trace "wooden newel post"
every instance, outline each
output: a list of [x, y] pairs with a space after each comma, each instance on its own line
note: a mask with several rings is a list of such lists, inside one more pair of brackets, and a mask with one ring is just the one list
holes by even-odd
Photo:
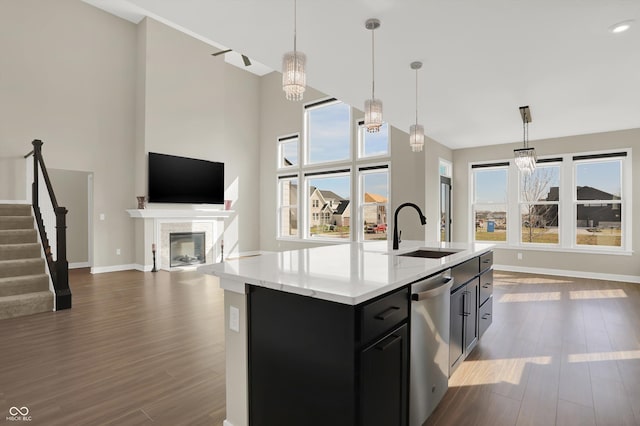
[[56, 278], [58, 285], [58, 289], [56, 292], [56, 310], [67, 309], [71, 308], [71, 294], [69, 286], [68, 263], [66, 249], [66, 215], [68, 211], [65, 207], [55, 207], [56, 221], [56, 236], [57, 240], [56, 249]]

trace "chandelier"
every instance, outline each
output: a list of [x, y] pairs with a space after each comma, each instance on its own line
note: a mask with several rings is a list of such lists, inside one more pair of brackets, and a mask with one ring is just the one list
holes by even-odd
[[283, 89], [286, 95], [286, 99], [292, 101], [299, 101], [303, 99], [303, 94], [306, 89], [306, 73], [305, 69], [306, 63], [306, 54], [297, 51], [297, 26], [296, 21], [297, 9], [296, 0], [294, 0], [294, 44], [293, 51], [288, 52], [283, 55], [282, 68], [282, 83]]
[[416, 70], [416, 85], [415, 120], [415, 124], [410, 126], [409, 139], [410, 146], [413, 152], [420, 152], [423, 150], [424, 142], [424, 127], [418, 123], [418, 71], [422, 66], [422, 62], [417, 61], [410, 64], [411, 69]]
[[366, 100], [364, 110], [365, 114], [364, 121], [364, 125], [368, 133], [372, 133], [379, 132], [382, 125], [382, 101], [375, 98], [375, 52], [374, 48], [375, 44], [374, 33], [376, 29], [380, 27], [380, 21], [377, 19], [368, 19], [365, 24], [366, 29], [371, 30], [372, 36], [372, 94], [371, 99]]
[[523, 123], [523, 148], [514, 150], [515, 162], [516, 165], [520, 171], [526, 174], [530, 174], [535, 170], [537, 158], [536, 155], [535, 148], [529, 147], [528, 140], [528, 125], [532, 120], [530, 111], [528, 106], [521, 106], [519, 108]]

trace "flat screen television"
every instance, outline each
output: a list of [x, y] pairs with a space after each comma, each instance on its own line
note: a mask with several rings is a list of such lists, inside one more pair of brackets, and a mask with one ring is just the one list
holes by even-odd
[[149, 152], [148, 157], [148, 201], [158, 203], [224, 204], [224, 163]]

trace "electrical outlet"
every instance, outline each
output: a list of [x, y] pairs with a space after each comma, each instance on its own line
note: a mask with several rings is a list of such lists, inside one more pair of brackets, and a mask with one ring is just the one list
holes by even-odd
[[119, 255], [121, 255], [121, 249], [119, 248], [116, 249], [116, 254]]
[[523, 258], [523, 254], [519, 252], [518, 254], [517, 252], [517, 258], [518, 260], [522, 260]]
[[239, 332], [239, 310], [238, 308], [234, 306], [230, 306], [229, 315], [229, 326], [230, 330], [237, 332]]
[[105, 219], [105, 215], [106, 214], [102, 213], [99, 215], [99, 219], [102, 221], [106, 220]]

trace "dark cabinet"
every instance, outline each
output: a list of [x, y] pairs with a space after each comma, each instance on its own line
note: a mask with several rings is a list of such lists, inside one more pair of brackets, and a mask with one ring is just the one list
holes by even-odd
[[360, 359], [361, 369], [360, 412], [362, 425], [373, 426], [406, 425], [408, 349], [407, 325], [404, 324], [361, 352]]
[[347, 305], [250, 285], [248, 297], [248, 321], [249, 423], [253, 426], [379, 425], [406, 425], [408, 408], [408, 359], [409, 345], [407, 331], [409, 304], [409, 293], [406, 287], [358, 306]]
[[450, 375], [459, 364], [473, 348], [477, 342], [478, 338], [477, 318], [478, 312], [477, 298], [479, 292], [478, 277], [457, 288], [451, 295], [450, 322], [450, 342], [449, 346], [450, 354]]
[[449, 374], [451, 375], [459, 365], [475, 347], [479, 339], [491, 323], [492, 319], [493, 257], [493, 252], [488, 252], [453, 267], [452, 272], [454, 279], [454, 288], [451, 293], [450, 328], [450, 369]]

